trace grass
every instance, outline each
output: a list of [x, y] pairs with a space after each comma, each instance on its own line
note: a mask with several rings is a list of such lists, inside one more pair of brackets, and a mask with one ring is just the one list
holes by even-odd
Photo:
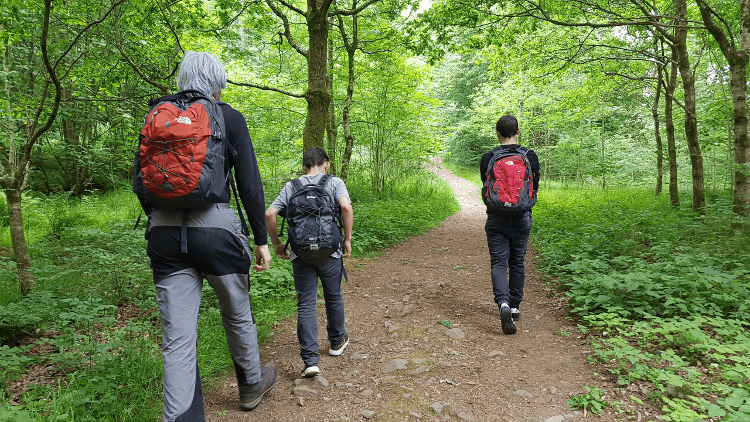
[[[29, 194], [24, 197], [25, 230], [34, 266], [37, 288], [30, 297], [21, 298], [14, 276], [14, 264], [8, 253], [0, 253], [0, 386], [0, 421], [132, 421], [157, 420], [161, 412], [161, 380], [160, 319], [143, 234], [144, 224], [134, 232], [133, 227], [140, 210], [137, 200], [127, 191], [94, 194], [79, 200], [62, 195], [49, 198]], [[367, 190], [365, 181], [352, 180], [349, 186], [355, 210], [354, 253], [359, 256], [373, 254], [410, 236], [424, 232], [459, 210], [449, 187], [426, 174], [415, 174], [400, 182], [385, 199], [377, 200]], [[274, 325], [296, 313], [296, 299], [290, 262], [274, 258], [271, 270], [251, 274], [250, 296], [261, 342], [272, 338]], [[233, 372], [215, 293], [205, 283], [199, 324], [199, 363], [206, 386]], [[18, 399], [20, 406], [11, 406], [6, 389], [33, 367], [53, 367], [57, 382], [50, 385], [34, 385]], [[10, 239], [7, 227], [0, 227], [0, 248], [9, 251]], [[126, 310], [130, 315], [123, 321], [117, 321], [115, 315]]]
[[621, 188], [606, 190], [591, 187], [559, 186], [548, 183], [541, 192], [535, 212], [534, 241], [542, 256], [541, 267], [544, 273], [555, 278], [568, 297], [572, 312], [579, 321], [579, 330], [587, 334], [595, 353], [589, 359], [605, 364], [616, 381], [624, 387], [635, 381], [652, 384], [650, 398], [666, 412], [664, 419], [673, 421], [706, 419], [731, 421], [750, 419], [750, 343], [748, 339], [747, 315], [750, 310], [750, 236], [731, 230], [730, 198], [725, 194], [712, 194], [704, 217], [685, 209], [672, 209], [666, 196], [655, 196], [650, 190], [639, 188]]

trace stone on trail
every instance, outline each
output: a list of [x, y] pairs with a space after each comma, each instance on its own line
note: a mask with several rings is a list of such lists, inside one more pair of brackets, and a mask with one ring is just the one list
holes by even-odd
[[382, 371], [385, 373], [393, 372], [399, 370], [403, 370], [408, 369], [407, 365], [408, 361], [405, 359], [396, 359], [387, 363], [382, 367]]
[[431, 369], [429, 366], [421, 366], [411, 372], [411, 375], [418, 375], [427, 372]]
[[397, 326], [389, 321], [385, 321], [384, 325], [388, 328], [388, 332], [390, 333], [396, 330], [400, 329], [401, 328]]
[[444, 408], [446, 405], [445, 403], [437, 402], [430, 404], [430, 409], [434, 412], [438, 414], [440, 414], [443, 412]]
[[454, 339], [461, 339], [465, 337], [465, 335], [461, 329], [457, 328], [451, 328], [445, 332], [446, 335]]
[[363, 411], [362, 410], [361, 414], [365, 419], [369, 419], [373, 418], [376, 414], [376, 412], [367, 410]]
[[457, 415], [458, 418], [465, 421], [470, 422], [479, 422], [473, 416], [467, 413], [463, 412], [459, 412]]
[[416, 417], [414, 418], [421, 419], [423, 416], [423, 414], [417, 411], [409, 411], [409, 413], [410, 415]]
[[413, 305], [403, 305], [400, 303], [396, 303], [392, 308], [390, 314], [395, 317], [402, 317], [404, 316], [412, 313], [414, 309]]
[[534, 395], [525, 390], [516, 390], [514, 393], [514, 395], [521, 397], [525, 397], [530, 398]]
[[495, 350], [497, 351], [493, 351], [488, 354], [487, 357], [505, 356], [507, 355], [504, 352]]
[[304, 386], [298, 386], [293, 389], [294, 396], [295, 395], [301, 397], [313, 397], [318, 395], [318, 394], [317, 390]]

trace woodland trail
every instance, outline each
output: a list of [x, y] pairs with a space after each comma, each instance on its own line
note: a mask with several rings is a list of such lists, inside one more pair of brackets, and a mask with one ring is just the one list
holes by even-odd
[[[473, 184], [452, 174], [437, 163], [432, 170], [450, 183], [462, 208], [438, 227], [385, 251], [380, 257], [346, 260], [349, 280], [343, 287], [350, 344], [342, 356], [329, 356], [323, 304], [318, 309], [321, 351], [320, 375], [310, 380], [299, 377], [303, 368], [293, 319], [276, 326], [274, 340], [261, 345], [261, 363], [274, 362], [279, 369], [279, 381], [253, 412], [237, 411], [238, 392], [234, 378], [227, 378], [222, 385], [205, 392], [206, 415], [209, 422], [262, 421], [434, 421], [529, 422], [655, 420], [658, 413], [651, 405], [607, 407], [601, 416], [572, 411], [566, 403], [569, 397], [586, 393], [584, 386], [603, 388], [606, 402], [622, 401], [631, 394], [646, 402], [645, 388], [632, 385], [625, 391], [617, 391], [618, 386], [604, 368], [588, 364], [586, 343], [567, 316], [564, 299], [536, 273], [533, 245], [527, 258], [527, 280], [517, 335], [502, 334], [498, 309], [492, 298], [489, 257], [484, 230], [485, 210]], [[451, 329], [440, 323], [450, 321]]]

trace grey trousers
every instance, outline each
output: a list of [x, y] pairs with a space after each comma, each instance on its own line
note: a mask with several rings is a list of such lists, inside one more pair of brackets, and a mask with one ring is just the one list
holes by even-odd
[[156, 293], [162, 320], [162, 346], [164, 373], [164, 422], [201, 422], [205, 420], [202, 393], [197, 361], [197, 329], [204, 277], [217, 294], [228, 346], [233, 360], [239, 385], [250, 384], [260, 381], [261, 370], [256, 327], [249, 298], [248, 270], [251, 259], [248, 242], [239, 230], [234, 211], [222, 205], [202, 211], [188, 227], [188, 254], [180, 253], [180, 230], [181, 216], [172, 224], [167, 221], [173, 219], [165, 215], [152, 216], [149, 251], [155, 276]]

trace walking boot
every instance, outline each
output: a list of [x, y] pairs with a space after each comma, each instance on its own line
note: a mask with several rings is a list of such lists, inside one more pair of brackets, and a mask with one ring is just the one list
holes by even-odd
[[273, 363], [268, 363], [261, 371], [261, 380], [253, 384], [239, 386], [240, 400], [241, 403], [239, 407], [241, 410], [246, 411], [252, 410], [258, 406], [262, 399], [265, 393], [272, 389], [277, 380], [278, 375], [277, 370]]

